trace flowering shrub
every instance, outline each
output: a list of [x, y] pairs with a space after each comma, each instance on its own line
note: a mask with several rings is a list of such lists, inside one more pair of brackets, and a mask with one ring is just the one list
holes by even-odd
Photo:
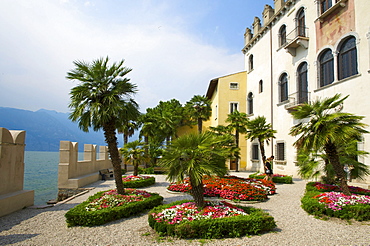
[[176, 236], [182, 238], [213, 238], [240, 237], [254, 234], [258, 234], [262, 231], [269, 231], [276, 227], [275, 221], [272, 216], [262, 210], [251, 207], [235, 206], [225, 202], [210, 202], [206, 201], [206, 206], [199, 212], [193, 201], [187, 200], [173, 202], [170, 204], [159, 206], [154, 208], [149, 212], [148, 217], [149, 225], [161, 235]]
[[[341, 188], [337, 185], [324, 184], [319, 182], [314, 182], [313, 185], [317, 190], [322, 191], [341, 191]], [[350, 192], [353, 193], [366, 195], [370, 195], [370, 190], [361, 188], [360, 187], [350, 186], [349, 185]]]
[[177, 205], [172, 206], [163, 210], [159, 213], [152, 213], [153, 218], [158, 222], [165, 222], [169, 224], [178, 224], [182, 222], [197, 220], [221, 218], [242, 215], [248, 215], [243, 210], [223, 201], [219, 202], [212, 202], [206, 201], [206, 205], [203, 209], [199, 211], [196, 206], [194, 202], [189, 202]]
[[[204, 176], [203, 180], [204, 188], [204, 195], [211, 197], [219, 197], [230, 200], [253, 201], [259, 201], [267, 199], [267, 195], [271, 195], [275, 193], [275, 185], [271, 181], [243, 178], [233, 176], [223, 177], [223, 178], [211, 176]], [[189, 177], [181, 183], [171, 183], [167, 189], [171, 191], [184, 192], [190, 192], [191, 186], [189, 182]]]
[[155, 178], [150, 176], [146, 176], [140, 175], [137, 176], [131, 175], [129, 176], [123, 176], [122, 179], [124, 183], [124, 187], [131, 188], [138, 188], [145, 187], [151, 185], [155, 183]]
[[111, 208], [121, 206], [127, 203], [134, 202], [142, 201], [146, 198], [150, 197], [152, 195], [151, 194], [145, 191], [138, 190], [132, 189], [125, 189], [125, 193], [124, 195], [118, 194], [116, 190], [112, 190], [104, 192], [101, 197], [98, 198], [89, 203], [86, 207], [87, 212], [88, 211], [94, 211], [107, 208]]
[[342, 193], [338, 192], [327, 192], [315, 196], [313, 197], [318, 199], [319, 203], [323, 204], [328, 208], [332, 209], [333, 210], [341, 210], [344, 206], [360, 204], [369, 204], [370, 206], [370, 196], [362, 195], [355, 195], [347, 196]]

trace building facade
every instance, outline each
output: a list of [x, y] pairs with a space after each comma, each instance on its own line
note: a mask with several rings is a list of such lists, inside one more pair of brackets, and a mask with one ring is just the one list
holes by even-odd
[[[242, 50], [245, 57], [245, 70], [247, 74], [243, 87], [246, 91], [240, 91], [238, 98], [240, 105], [245, 104], [245, 109], [239, 108], [240, 112], [246, 112], [251, 119], [257, 116], [265, 116], [267, 120], [277, 132], [274, 139], [266, 149], [266, 156], [275, 155], [274, 167], [275, 173], [297, 176], [296, 155], [296, 149], [292, 146], [296, 139], [289, 135], [290, 128], [298, 123], [291, 116], [290, 111], [299, 104], [333, 96], [338, 93], [348, 97], [344, 103], [343, 111], [366, 117], [362, 121], [370, 126], [370, 104], [367, 100], [370, 89], [370, 17], [368, 13], [369, 1], [365, 0], [274, 0], [274, 8], [266, 4], [261, 17], [255, 17], [252, 28], [246, 28], [244, 37], [245, 45]], [[245, 170], [256, 171], [263, 171], [262, 159], [258, 150], [258, 142], [245, 141]], [[217, 92], [212, 98], [219, 103], [213, 102], [213, 118], [221, 118], [220, 103], [221, 95], [227, 98], [234, 98], [231, 94]], [[370, 134], [365, 134], [363, 142], [358, 143], [358, 148], [370, 152]], [[365, 157], [359, 160], [370, 166], [370, 159]], [[218, 125], [220, 121], [213, 120], [210, 125]], [[212, 91], [212, 79], [207, 93]], [[358, 181], [370, 183], [370, 176], [364, 181]], [[238, 81], [240, 85], [244, 82]]]

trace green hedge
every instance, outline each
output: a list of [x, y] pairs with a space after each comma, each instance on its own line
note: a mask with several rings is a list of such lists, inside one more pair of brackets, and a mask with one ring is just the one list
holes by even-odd
[[103, 191], [95, 194], [96, 195], [91, 196], [84, 202], [78, 205], [71, 209], [65, 214], [67, 225], [68, 227], [77, 226], [95, 226], [104, 224], [108, 222], [131, 216], [142, 212], [147, 209], [150, 209], [154, 207], [162, 204], [163, 197], [156, 193], [150, 193], [152, 196], [143, 200], [145, 201], [127, 203], [127, 204], [122, 206], [111, 208], [106, 208], [101, 210], [91, 211], [86, 211], [86, 206], [92, 201], [102, 196], [102, 192], [103, 193], [107, 191]]
[[315, 188], [314, 183], [316, 182], [310, 182], [306, 184], [306, 191], [304, 195], [301, 200], [301, 207], [309, 214], [320, 217], [324, 217], [326, 216], [349, 220], [350, 219], [354, 219], [358, 221], [365, 221], [370, 220], [370, 205], [364, 204], [351, 205], [345, 206], [340, 210], [333, 210], [329, 208], [325, 207], [325, 205], [318, 202], [318, 199], [312, 197], [323, 193], [326, 191], [319, 191]]
[[[280, 183], [291, 184], [293, 183], [293, 179], [292, 176], [277, 177], [277, 175], [275, 178], [274, 176], [272, 181], [275, 183]], [[262, 179], [266, 176], [262, 175], [258, 175], [258, 173], [254, 173], [254, 174], [249, 175], [249, 178], [260, 179]]]
[[261, 209], [250, 207], [237, 206], [250, 215], [244, 216], [237, 216], [226, 218], [209, 219], [205, 220], [189, 221], [178, 224], [169, 224], [165, 222], [156, 222], [151, 213], [158, 213], [165, 209], [174, 205], [190, 202], [192, 200], [182, 200], [165, 205], [159, 206], [151, 210], [149, 213], [148, 219], [149, 225], [161, 235], [174, 236], [181, 238], [203, 238], [210, 239], [230, 237], [239, 237], [258, 234], [264, 231], [269, 231], [275, 228], [276, 224], [273, 217]]
[[124, 187], [127, 188], [140, 188], [149, 186], [155, 184], [155, 177], [151, 177], [147, 179], [138, 180], [134, 181], [130, 181], [124, 182]]

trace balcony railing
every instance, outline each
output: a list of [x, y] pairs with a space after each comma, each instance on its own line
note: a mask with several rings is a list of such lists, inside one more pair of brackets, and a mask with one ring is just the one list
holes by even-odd
[[306, 91], [302, 91], [300, 92], [296, 92], [288, 96], [288, 103], [284, 106], [286, 110], [291, 110], [300, 105], [305, 103], [309, 103], [310, 101], [310, 92]]
[[309, 31], [308, 33], [308, 28], [304, 26], [298, 26], [290, 32], [286, 37], [286, 42], [284, 46], [284, 47], [291, 55], [295, 56], [295, 50], [300, 46], [305, 48], [306, 49], [308, 48], [308, 44], [309, 36], [308, 38]]

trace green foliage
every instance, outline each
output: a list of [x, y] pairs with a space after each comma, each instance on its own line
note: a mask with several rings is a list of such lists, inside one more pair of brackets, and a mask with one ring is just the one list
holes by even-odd
[[136, 180], [124, 182], [125, 189], [126, 188], [140, 188], [149, 186], [154, 184], [155, 182], [155, 177], [148, 177], [150, 178], [140, 180]]
[[370, 220], [370, 209], [368, 204], [361, 204], [345, 206], [340, 210], [333, 210], [329, 208], [325, 207], [325, 205], [318, 202], [318, 199], [314, 198], [313, 197], [324, 192], [317, 190], [315, 186], [314, 186], [316, 182], [310, 182], [306, 184], [306, 191], [304, 195], [301, 200], [301, 207], [308, 213], [315, 216], [321, 218], [326, 216], [349, 220], [354, 219], [358, 221], [366, 221]]
[[139, 166], [138, 173], [141, 174], [155, 174], [154, 169], [153, 167], [145, 168], [140, 168]]
[[[293, 183], [293, 179], [292, 176], [273, 176], [272, 182], [273, 181], [275, 183], [280, 183], [291, 184]], [[258, 173], [254, 173], [254, 174], [249, 175], [249, 178], [260, 179], [264, 179], [265, 176], [263, 175], [258, 175]]]
[[86, 208], [87, 205], [94, 200], [100, 197], [106, 191], [102, 191], [95, 194], [96, 195], [91, 196], [84, 202], [78, 205], [71, 209], [65, 214], [67, 225], [68, 227], [77, 226], [95, 226], [105, 224], [105, 223], [123, 218], [129, 217], [134, 215], [162, 204], [163, 197], [158, 194], [154, 193], [150, 193], [152, 196], [144, 200], [144, 201], [128, 203], [124, 205], [112, 208], [107, 208], [99, 210], [93, 211], [87, 211]]
[[182, 200], [170, 204], [159, 206], [151, 210], [149, 213], [148, 219], [149, 225], [161, 235], [174, 236], [181, 238], [201, 238], [210, 239], [230, 237], [241, 237], [251, 235], [255, 235], [265, 231], [273, 230], [276, 226], [276, 224], [273, 217], [261, 209], [251, 207], [237, 206], [250, 215], [244, 216], [237, 216], [226, 218], [209, 219], [203, 220], [190, 221], [178, 224], [168, 224], [164, 222], [158, 222], [154, 220], [151, 214], [154, 213], [158, 213], [169, 207], [191, 201], [189, 200]]

